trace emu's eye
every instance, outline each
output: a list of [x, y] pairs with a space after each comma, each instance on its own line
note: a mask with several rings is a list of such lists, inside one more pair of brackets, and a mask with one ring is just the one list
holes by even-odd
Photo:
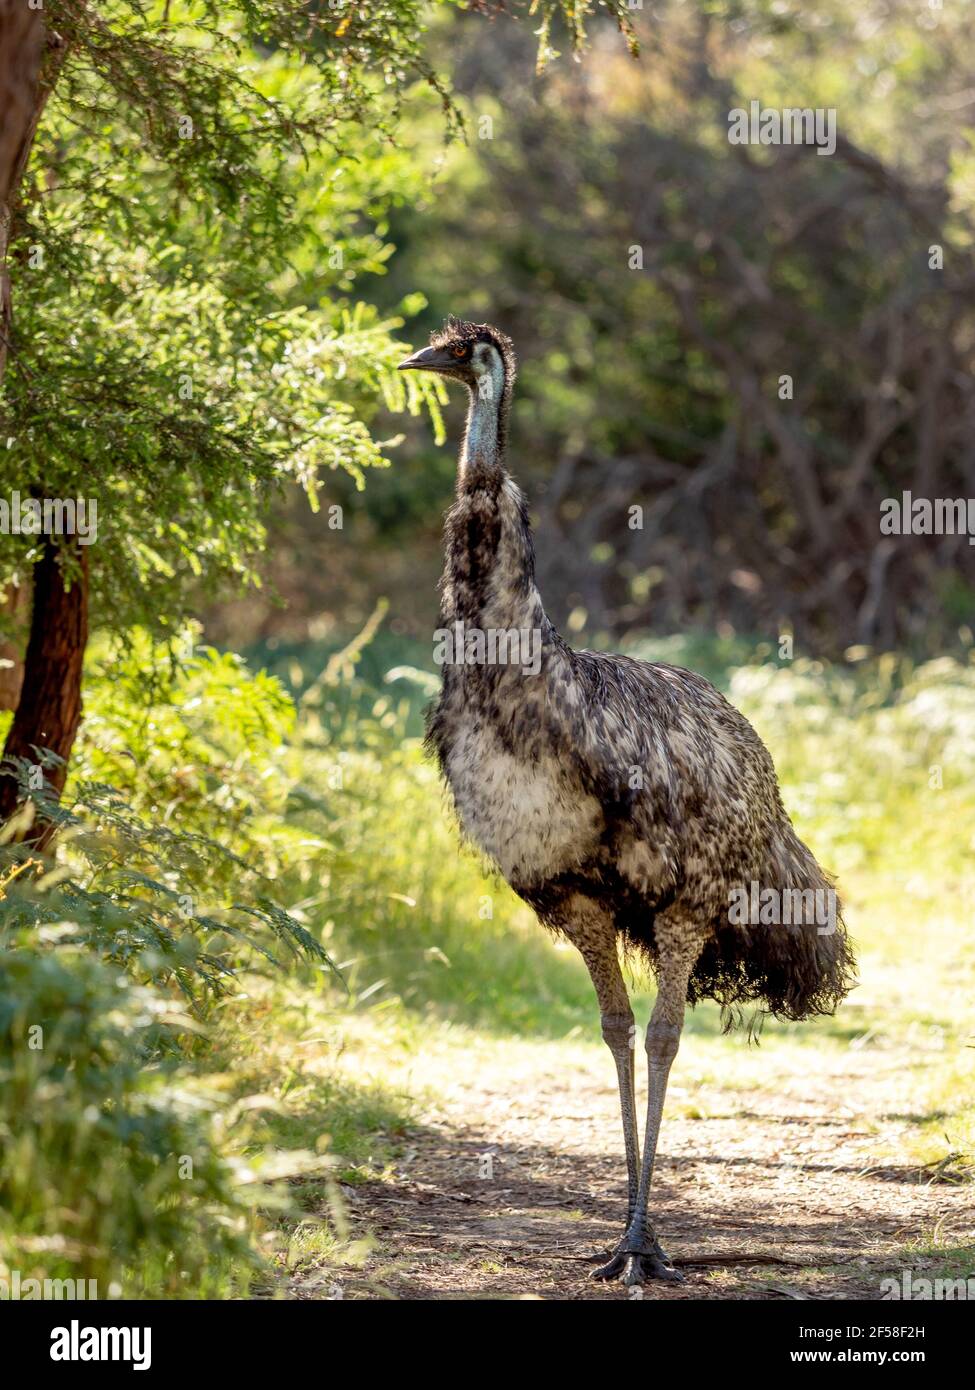
[[456, 344], [451, 349], [452, 356], [457, 359], [462, 359], [467, 356], [468, 349], [466, 345]]

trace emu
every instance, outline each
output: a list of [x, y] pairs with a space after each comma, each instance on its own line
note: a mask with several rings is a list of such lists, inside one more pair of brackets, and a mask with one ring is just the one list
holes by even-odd
[[[830, 880], [795, 833], [784, 808], [770, 754], [747, 720], [703, 677], [674, 666], [570, 648], [547, 618], [534, 579], [534, 549], [525, 499], [505, 470], [505, 444], [516, 365], [512, 342], [495, 327], [452, 319], [399, 368], [434, 372], [467, 388], [470, 400], [453, 505], [446, 517], [441, 629], [529, 631], [539, 634], [541, 661], [529, 671], [519, 662], [480, 662], [467, 650], [444, 666], [441, 698], [428, 716], [427, 737], [447, 784], [463, 833], [484, 853], [545, 926], [574, 943], [589, 969], [618, 1079], [628, 1180], [627, 1220], [612, 1257], [593, 1276], [633, 1284], [683, 1278], [658, 1242], [649, 1214], [651, 1181], [669, 1072], [678, 1047], [687, 1005], [708, 997], [721, 1004], [726, 1027], [740, 1020], [746, 1005], [790, 1021], [833, 1012], [853, 984], [854, 958]], [[656, 975], [657, 994], [645, 1037], [650, 1087], [641, 1157], [635, 1098], [634, 1018], [620, 963], [620, 942], [643, 957]], [[780, 893], [798, 889], [804, 903], [833, 893], [830, 930], [810, 921], [775, 925], [730, 919], [729, 900], [754, 885]]]

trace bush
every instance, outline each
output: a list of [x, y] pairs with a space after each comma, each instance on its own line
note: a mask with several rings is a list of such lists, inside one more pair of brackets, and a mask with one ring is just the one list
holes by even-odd
[[199, 1015], [213, 996], [223, 993], [239, 967], [298, 958], [330, 965], [319, 943], [274, 898], [274, 880], [283, 867], [309, 847], [282, 816], [291, 784], [284, 770], [286, 740], [294, 732], [295, 708], [280, 682], [262, 672], [251, 673], [239, 656], [193, 647], [191, 627], [168, 649], [136, 631], [123, 651], [97, 646], [86, 696], [86, 719], [73, 771], [60, 806], [44, 789], [31, 789], [31, 764], [15, 760], [9, 767], [30, 804], [59, 827], [55, 872], [9, 830], [0, 840], [0, 922], [12, 928], [72, 919], [104, 958], [129, 970], [136, 982], [175, 988]]
[[[87, 699], [89, 714], [76, 766], [61, 805], [32, 784], [31, 764], [12, 764], [28, 802], [0, 834], [0, 1260], [0, 1278], [95, 1279], [102, 1298], [114, 1284], [124, 1296], [198, 1296], [258, 1266], [254, 1205], [290, 1209], [285, 1191], [267, 1185], [274, 1178], [319, 1171], [324, 1161], [302, 1151], [263, 1152], [257, 1118], [261, 1106], [242, 1098], [224, 1114], [199, 1082], [211, 1046], [203, 1025], [214, 1001], [234, 989], [237, 973], [278, 967], [286, 960], [332, 965], [318, 941], [270, 895], [295, 833], [279, 815], [290, 789], [278, 756], [295, 719], [293, 705], [277, 680], [248, 672], [240, 658], [184, 647], [177, 661], [136, 633], [127, 652], [97, 660]], [[36, 810], [58, 825], [55, 862], [18, 837]]]
[[229, 1161], [220, 1153], [206, 1099], [186, 1088], [173, 1064], [154, 1062], [160, 1032], [178, 1033], [187, 1024], [157, 992], [134, 983], [119, 969], [103, 962], [80, 940], [85, 934], [68, 924], [20, 934], [0, 958], [0, 1253], [8, 1280], [15, 1269], [26, 1278], [97, 1280], [97, 1296], [178, 1296], [190, 1286], [200, 1292], [232, 1258], [252, 1264], [248, 1234], [250, 1214]]

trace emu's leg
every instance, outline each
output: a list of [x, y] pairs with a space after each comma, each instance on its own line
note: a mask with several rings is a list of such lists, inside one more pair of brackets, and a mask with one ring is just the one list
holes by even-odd
[[689, 921], [660, 917], [656, 927], [658, 950], [658, 993], [646, 1036], [646, 1048], [649, 1066], [649, 1091], [643, 1159], [636, 1202], [623, 1239], [612, 1261], [598, 1274], [609, 1279], [622, 1273], [624, 1284], [641, 1284], [651, 1277], [679, 1283], [683, 1277], [674, 1267], [657, 1240], [648, 1214], [650, 1186], [670, 1068], [678, 1049], [684, 1018], [688, 982], [702, 945], [702, 933]]
[[574, 897], [570, 906], [571, 916], [560, 924], [583, 956], [592, 979], [600, 1009], [602, 1034], [612, 1054], [617, 1070], [628, 1178], [628, 1223], [632, 1220], [636, 1207], [639, 1184], [640, 1160], [635, 1094], [634, 1017], [619, 963], [616, 932], [611, 917], [589, 900]]

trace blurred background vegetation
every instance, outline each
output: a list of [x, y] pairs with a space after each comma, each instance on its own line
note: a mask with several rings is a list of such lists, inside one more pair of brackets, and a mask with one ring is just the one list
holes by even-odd
[[[542, 591], [554, 620], [605, 639], [694, 629], [768, 639], [788, 630], [805, 653], [838, 659], [850, 645], [938, 654], [971, 641], [975, 553], [964, 538], [917, 538], [909, 548], [879, 534], [879, 506], [886, 496], [966, 497], [971, 491], [975, 413], [971, 380], [975, 152], [969, 115], [973, 16], [965, 6], [870, 0], [864, 5], [675, 1], [632, 12], [642, 57], [634, 63], [610, 22], [593, 24], [584, 63], [555, 63], [536, 75], [533, 35], [508, 15], [440, 14], [430, 47], [451, 73], [468, 140], [445, 146], [439, 112], [411, 120], [405, 136], [427, 192], [391, 209], [384, 277], [364, 279], [369, 295], [389, 310], [418, 290], [428, 302], [408, 330], [416, 344], [450, 311], [498, 322], [513, 336], [521, 360], [511, 465], [533, 501]], [[257, 636], [300, 637], [364, 620], [377, 590], [391, 594], [393, 628], [426, 639], [427, 595], [439, 568], [439, 517], [449, 491], [453, 459], [420, 423], [360, 498], [337, 478], [333, 491], [352, 513], [343, 534], [329, 536], [295, 504], [276, 533], [269, 569], [289, 604], [282, 615], [250, 601], [223, 616], [221, 631], [239, 644]], [[833, 157], [813, 157], [811, 149], [728, 145], [728, 111], [758, 98], [766, 106], [835, 107], [839, 140]], [[792, 377], [794, 400], [779, 400], [779, 377]], [[643, 529], [629, 527], [632, 505], [643, 506]], [[462, 402], [451, 406], [452, 439], [457, 440]], [[930, 267], [934, 247], [942, 248], [943, 270]], [[315, 573], [305, 562], [317, 536]]]
[[[901, 1160], [966, 1181], [972, 1172], [970, 908], [975, 872], [973, 552], [965, 537], [880, 537], [879, 502], [906, 489], [935, 498], [973, 493], [974, 17], [957, 4], [664, 0], [635, 9], [561, 7], [391, 3], [334, 10], [264, 1], [258, 7], [103, 5], [73, 51], [41, 123], [14, 265], [17, 342], [4, 378], [4, 489], [98, 497], [103, 533], [92, 551], [83, 713], [61, 797], [17, 767], [28, 801], [4, 832], [0, 875], [0, 1276], [98, 1278], [102, 1296], [268, 1296], [368, 1253], [344, 1212], [341, 1186], [382, 1175], [424, 1105], [424, 1058], [510, 1042], [600, 1047], [587, 975], [458, 844], [420, 740], [423, 708], [437, 687], [429, 636], [463, 403], [396, 378], [392, 364], [449, 312], [498, 322], [521, 356], [510, 465], [531, 498], [546, 607], [572, 639], [690, 665], [718, 682], [769, 742], [798, 831], [840, 878], [862, 961], [863, 986], [834, 1021], [766, 1027], [764, 1074], [854, 1045], [897, 1057], [917, 1111], [899, 1139]], [[756, 98], [767, 104], [837, 108], [837, 153], [728, 145], [727, 112]], [[761, 1085], [708, 1006], [691, 1020], [691, 1056], [732, 1085]], [[28, 590], [42, 546], [0, 537], [3, 583]], [[179, 114], [166, 78], [198, 113], [204, 141], [191, 152], [167, 123]], [[31, 817], [57, 825], [57, 853], [37, 850]], [[12, 661], [24, 651], [16, 603], [7, 605]], [[46, 275], [30, 277], [27, 247], [48, 247]]]

